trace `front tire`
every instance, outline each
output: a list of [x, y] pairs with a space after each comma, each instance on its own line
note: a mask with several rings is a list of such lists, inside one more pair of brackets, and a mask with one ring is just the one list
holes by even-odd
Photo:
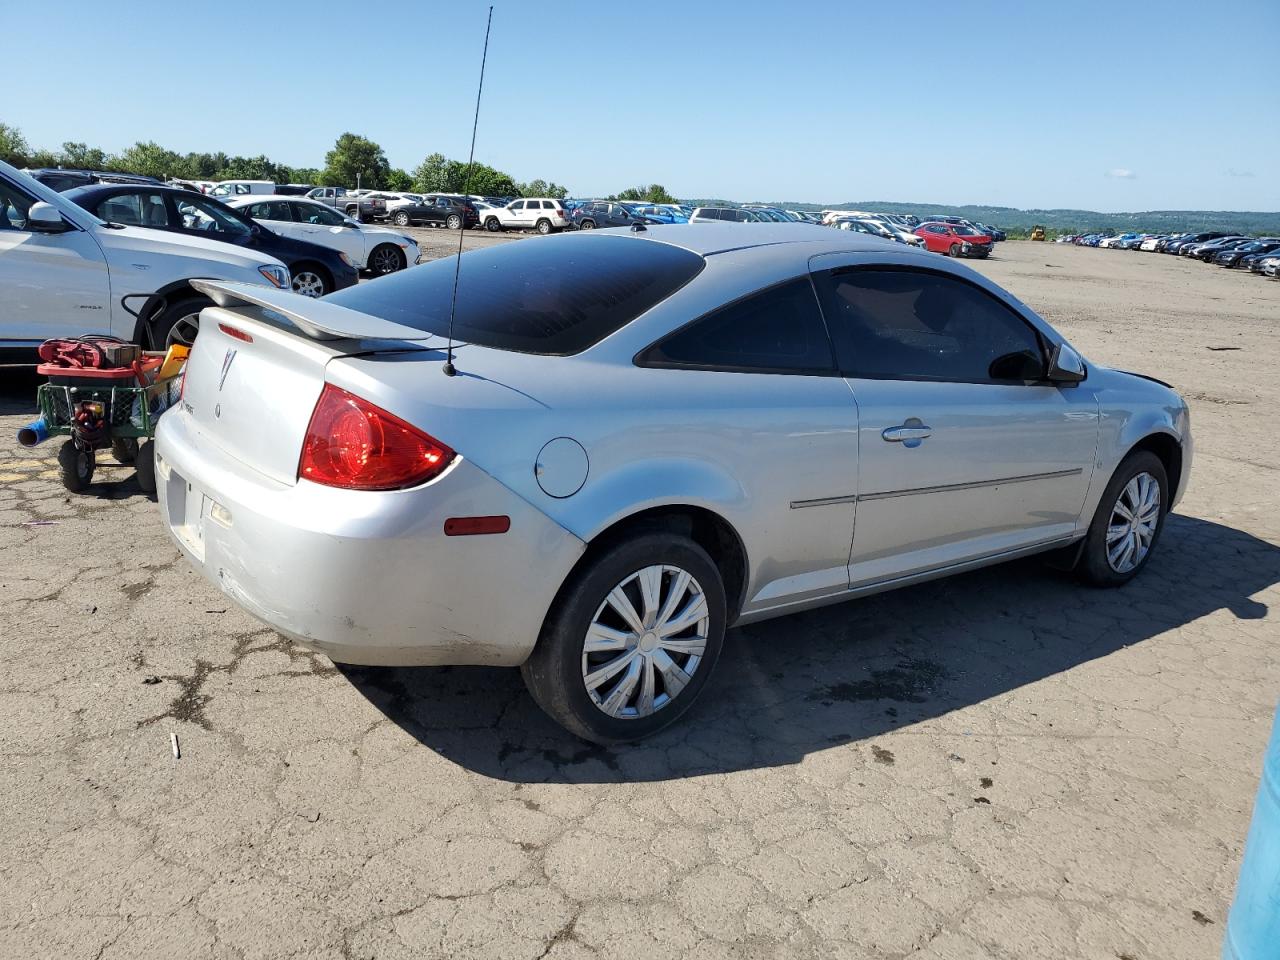
[[390, 244], [384, 244], [375, 248], [371, 253], [368, 260], [368, 269], [377, 276], [387, 275], [402, 270], [406, 266], [404, 254], [396, 247]]
[[1138, 451], [1131, 454], [1120, 464], [1103, 494], [1087, 534], [1077, 571], [1086, 582], [1103, 588], [1124, 585], [1140, 572], [1150, 559], [1163, 528], [1169, 502], [1167, 475], [1162, 461], [1150, 451]]
[[639, 535], [605, 550], [573, 575], [549, 613], [537, 646], [521, 669], [527, 687], [537, 703], [550, 716], [575, 735], [598, 744], [626, 742], [650, 736], [678, 719], [691, 705], [708, 680], [722, 647], [727, 615], [724, 586], [718, 569], [702, 548], [686, 538], [662, 531]]
[[67, 439], [59, 450], [58, 456], [59, 470], [64, 487], [70, 492], [77, 493], [85, 491], [91, 484], [96, 464], [94, 451], [90, 449], [81, 449], [73, 439]]
[[156, 491], [156, 480], [154, 454], [154, 441], [147, 440], [139, 446], [135, 467], [137, 481], [141, 490], [148, 495], [153, 495]]
[[954, 243], [950, 247], [948, 253], [953, 258], [959, 258], [961, 251], [961, 245]]

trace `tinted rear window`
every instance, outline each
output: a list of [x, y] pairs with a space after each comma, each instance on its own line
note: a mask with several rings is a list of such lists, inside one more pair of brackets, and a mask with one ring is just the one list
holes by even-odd
[[[700, 272], [706, 263], [700, 255], [667, 244], [638, 238], [574, 234], [550, 239], [540, 238], [469, 252], [461, 259], [454, 340], [512, 351], [549, 355], [570, 355], [585, 350], [674, 293]], [[441, 336], [447, 335], [456, 259], [450, 256], [331, 294], [327, 299], [342, 306]]]

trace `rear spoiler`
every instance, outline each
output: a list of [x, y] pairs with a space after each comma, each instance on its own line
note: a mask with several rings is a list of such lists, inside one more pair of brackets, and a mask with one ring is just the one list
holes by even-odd
[[309, 338], [320, 340], [350, 339], [399, 340], [421, 341], [431, 339], [434, 335], [429, 332], [367, 314], [318, 299], [308, 298], [292, 292], [249, 283], [200, 279], [189, 281], [193, 288], [212, 299], [220, 307], [231, 307], [249, 305], [261, 307], [285, 319]]

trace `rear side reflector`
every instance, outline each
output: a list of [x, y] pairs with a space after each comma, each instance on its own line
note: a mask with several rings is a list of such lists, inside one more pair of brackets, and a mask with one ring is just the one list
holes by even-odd
[[364, 490], [396, 490], [419, 485], [441, 474], [457, 456], [453, 450], [422, 431], [364, 399], [327, 383], [316, 405], [304, 441], [298, 469], [298, 478], [334, 487]]
[[446, 536], [463, 536], [497, 534], [504, 534], [510, 530], [510, 516], [497, 516], [457, 517], [447, 519], [444, 524], [444, 532]]
[[250, 334], [224, 323], [219, 323], [218, 328], [224, 334], [238, 340], [249, 343], [253, 343], [253, 338]]

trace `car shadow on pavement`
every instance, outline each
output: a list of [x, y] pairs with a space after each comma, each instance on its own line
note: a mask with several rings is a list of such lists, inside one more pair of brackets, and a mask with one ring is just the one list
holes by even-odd
[[18, 366], [0, 367], [0, 416], [18, 416], [30, 413], [33, 418], [37, 416], [36, 395], [38, 385], [46, 379], [36, 374], [34, 367]]
[[1173, 514], [1148, 569], [1118, 591], [1090, 588], [1031, 559], [732, 630], [714, 675], [694, 707], [672, 727], [639, 744], [604, 748], [580, 742], [543, 715], [525, 692], [517, 670], [474, 667], [402, 668], [338, 667], [361, 694], [422, 744], [475, 773], [510, 782], [597, 782], [656, 781], [798, 763], [809, 754], [853, 741], [862, 741], [993, 698], [1139, 643], [1160, 643], [1164, 633], [1222, 609], [1245, 621], [1264, 618], [1268, 607], [1250, 597], [1280, 581], [1280, 548], [1229, 526]]

